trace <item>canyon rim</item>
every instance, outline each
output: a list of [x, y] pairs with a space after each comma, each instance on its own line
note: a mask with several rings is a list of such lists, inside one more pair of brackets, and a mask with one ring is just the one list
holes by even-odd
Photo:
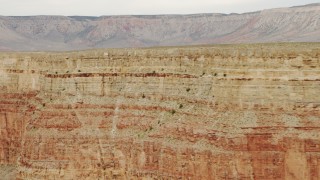
[[[271, 9], [240, 14], [234, 13], [229, 14], [213, 13], [178, 15], [172, 14], [152, 15], [86, 16], [0, 16], [0, 180], [103, 180], [107, 179], [132, 180], [166, 179], [220, 180], [320, 180], [320, 2], [296, 7]], [[6, 5], [14, 1], [6, 1], [0, 9], [5, 10]], [[86, 0], [79, 0], [77, 6]]]
[[309, 5], [286, 8], [268, 9], [254, 12], [238, 14], [234, 13], [228, 14], [215, 13], [183, 15], [154, 15], [150, 16], [144, 15], [102, 16], [98, 17], [80, 16], [0, 16], [0, 51], [66, 51], [83, 49], [106, 48], [141, 47], [170, 46], [237, 43], [258, 43], [281, 42], [320, 42], [320, 3], [309, 4]]
[[71, 52], [32, 52], [28, 53], [6, 52], [0, 53], [0, 172], [5, 179], [311, 179], [315, 180], [320, 178], [320, 122], [320, 66], [320, 43], [281, 43], [279, 44], [263, 44], [149, 48], [139, 49], [106, 49]]

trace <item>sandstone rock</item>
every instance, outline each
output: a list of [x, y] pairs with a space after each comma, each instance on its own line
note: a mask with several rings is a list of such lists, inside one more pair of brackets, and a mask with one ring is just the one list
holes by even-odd
[[109, 49], [59, 53], [0, 53], [0, 175], [8, 179], [315, 179], [320, 178], [320, 62], [320, 45], [316, 43], [292, 44], [238, 45], [229, 46], [132, 49]]

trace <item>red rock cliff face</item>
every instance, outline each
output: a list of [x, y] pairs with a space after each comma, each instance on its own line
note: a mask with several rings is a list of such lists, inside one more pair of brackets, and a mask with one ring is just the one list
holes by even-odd
[[212, 179], [320, 179], [320, 44], [273, 44], [264, 45], [139, 49], [117, 49], [63, 53], [0, 53], [0, 174], [9, 179]]

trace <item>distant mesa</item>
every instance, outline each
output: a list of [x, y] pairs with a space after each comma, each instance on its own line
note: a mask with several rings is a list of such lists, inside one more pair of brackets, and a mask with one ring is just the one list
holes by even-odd
[[0, 16], [0, 51], [58, 51], [100, 48], [139, 47], [170, 46], [209, 44], [261, 43], [262, 42], [320, 42], [320, 3], [315, 3], [302, 6], [297, 6], [289, 8], [279, 8], [240, 14], [233, 13], [229, 14], [217, 14], [219, 13], [205, 14], [175, 15], [139, 15], [107, 16], [94, 17], [86, 16], [16, 16], [12, 17]]

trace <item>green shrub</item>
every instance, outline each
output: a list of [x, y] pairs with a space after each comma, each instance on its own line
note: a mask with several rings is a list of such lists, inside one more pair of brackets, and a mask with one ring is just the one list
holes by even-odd
[[176, 112], [173, 108], [170, 112], [173, 116]]

